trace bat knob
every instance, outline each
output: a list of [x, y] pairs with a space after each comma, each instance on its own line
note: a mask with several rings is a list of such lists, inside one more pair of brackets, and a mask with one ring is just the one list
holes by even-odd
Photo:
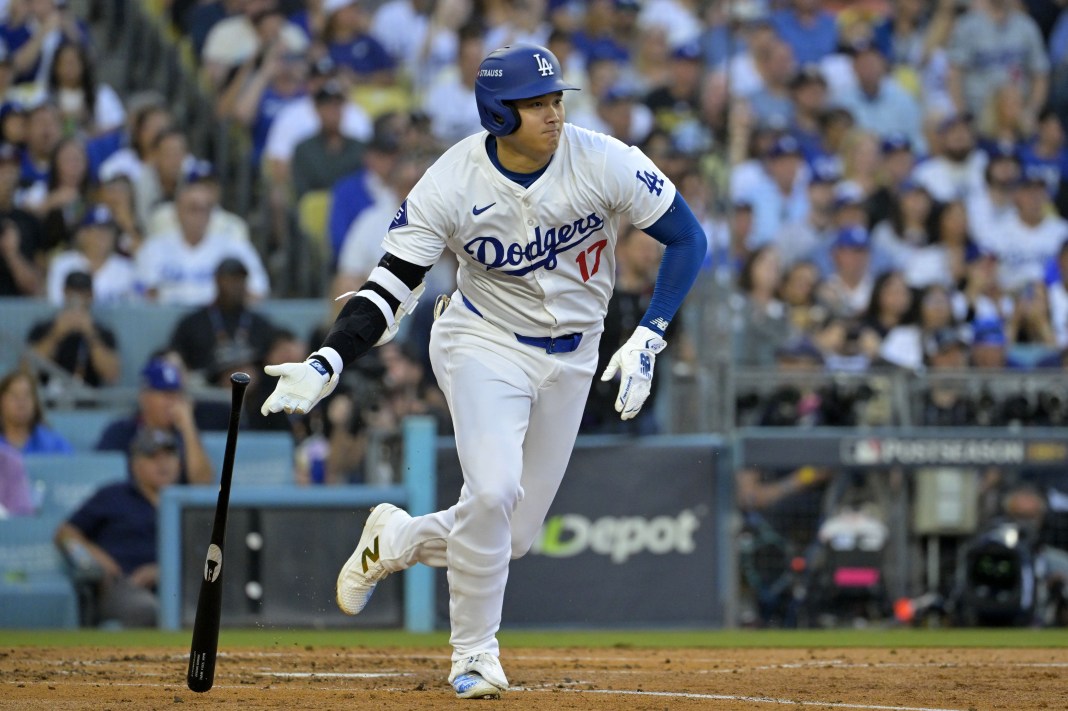
[[241, 372], [236, 372], [231, 375], [230, 379], [232, 384], [236, 385], [247, 386], [250, 382], [250, 377], [247, 373]]

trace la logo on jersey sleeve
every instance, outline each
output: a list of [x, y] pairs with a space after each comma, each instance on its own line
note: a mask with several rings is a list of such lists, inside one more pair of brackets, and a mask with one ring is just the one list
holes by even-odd
[[408, 224], [408, 201], [406, 198], [400, 206], [387, 230], [390, 231], [398, 227], [407, 226]]

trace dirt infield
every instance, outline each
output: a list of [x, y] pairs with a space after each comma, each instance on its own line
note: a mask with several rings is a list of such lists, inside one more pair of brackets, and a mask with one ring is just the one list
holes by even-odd
[[444, 649], [315, 648], [294, 646], [225, 652], [220, 657], [213, 690], [195, 695], [184, 686], [187, 650], [157, 648], [120, 651], [88, 647], [11, 647], [0, 650], [0, 709], [255, 709], [439, 709], [481, 704], [500, 709], [547, 710], [564, 709], [725, 709], [876, 709], [884, 711], [960, 711], [1068, 709], [1068, 649], [668, 649], [509, 649], [501, 658], [514, 688], [499, 701], [458, 701], [444, 682], [449, 666]]

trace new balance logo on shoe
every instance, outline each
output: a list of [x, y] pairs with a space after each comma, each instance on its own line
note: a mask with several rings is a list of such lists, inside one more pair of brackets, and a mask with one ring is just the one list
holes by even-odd
[[379, 537], [376, 536], [373, 543], [373, 550], [370, 548], [365, 548], [361, 555], [362, 568], [364, 573], [368, 572], [369, 565], [368, 561], [374, 563], [378, 561], [380, 556], [379, 549]]

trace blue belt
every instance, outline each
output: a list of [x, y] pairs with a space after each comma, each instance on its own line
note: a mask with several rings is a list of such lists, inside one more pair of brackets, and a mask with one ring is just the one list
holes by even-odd
[[[573, 333], [556, 337], [537, 337], [514, 334], [518, 342], [545, 350], [547, 354], [562, 353], [568, 353], [577, 350], [583, 337], [583, 333]], [[472, 312], [479, 316], [484, 318], [480, 311], [469, 301], [461, 291], [461, 297], [466, 307]]]

